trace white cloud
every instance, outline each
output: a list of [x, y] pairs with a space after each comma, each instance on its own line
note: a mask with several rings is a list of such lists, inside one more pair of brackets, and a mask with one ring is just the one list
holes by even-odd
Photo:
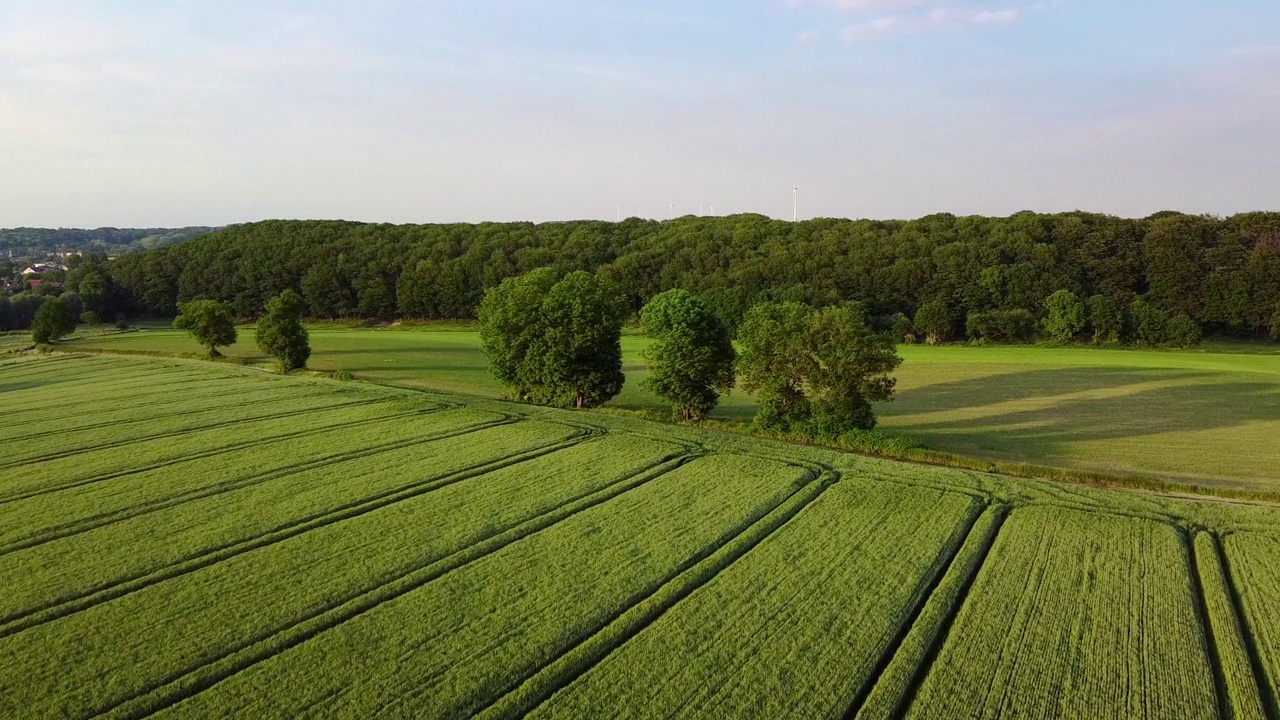
[[845, 40], [853, 42], [862, 41], [889, 34], [900, 27], [901, 22], [897, 16], [887, 16], [846, 27], [841, 31], [841, 35]]

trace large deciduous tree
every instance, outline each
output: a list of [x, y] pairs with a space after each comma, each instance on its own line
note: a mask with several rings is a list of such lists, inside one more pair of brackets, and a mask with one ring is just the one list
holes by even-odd
[[482, 344], [494, 376], [508, 387], [512, 396], [519, 400], [562, 407], [588, 408], [602, 404], [620, 393], [624, 382], [621, 358], [621, 328], [629, 310], [615, 283], [586, 272], [574, 272], [562, 278], [556, 269], [544, 268], [505, 281], [487, 293], [479, 308]]
[[179, 304], [180, 313], [174, 321], [173, 326], [178, 329], [187, 330], [198, 343], [207, 349], [209, 357], [221, 357], [217, 347], [233, 345], [237, 339], [237, 333], [231, 312], [225, 304], [212, 300], [195, 300]]
[[311, 353], [308, 333], [301, 321], [304, 299], [292, 289], [288, 289], [268, 302], [265, 314], [259, 319], [256, 330], [257, 345], [262, 352], [276, 359], [281, 371], [286, 373], [295, 370], [305, 368]]
[[758, 393], [759, 407], [756, 422], [762, 427], [832, 436], [851, 430], [873, 429], [877, 421], [871, 403], [891, 400], [896, 381], [889, 374], [901, 364], [892, 336], [873, 332], [860, 305], [846, 305], [816, 309], [796, 303], [757, 305], [748, 312], [738, 333], [743, 352], [738, 363], [744, 389]]
[[710, 305], [686, 290], [676, 289], [659, 294], [643, 308], [641, 318], [645, 331], [654, 340], [644, 351], [650, 373], [643, 385], [672, 404], [676, 417], [686, 422], [696, 422], [705, 419], [718, 403], [720, 393], [730, 391], [734, 383], [734, 368], [736, 353], [727, 327]]
[[55, 341], [74, 331], [76, 324], [76, 315], [70, 303], [60, 297], [53, 297], [44, 302], [36, 312], [32, 324], [32, 336], [34, 342], [43, 344]]

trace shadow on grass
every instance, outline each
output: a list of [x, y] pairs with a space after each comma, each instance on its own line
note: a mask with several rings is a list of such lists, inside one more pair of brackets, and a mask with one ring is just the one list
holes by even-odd
[[[944, 434], [950, 438], [1001, 447], [1025, 456], [1057, 456], [1076, 443], [1238, 427], [1256, 421], [1280, 420], [1280, 384], [1252, 382], [1196, 382], [1221, 375], [1163, 370], [1091, 369], [1032, 371], [920, 388], [902, 394], [903, 401], [894, 407], [892, 415], [981, 408], [999, 403], [1045, 398], [1072, 393], [1134, 386], [1133, 392], [1101, 398], [1069, 398], [1040, 407], [944, 421], [903, 423], [897, 429], [910, 433]], [[1158, 387], [1137, 387], [1146, 383], [1176, 381], [1183, 384]], [[1170, 446], [1169, 453], [1184, 453], [1195, 448]]]

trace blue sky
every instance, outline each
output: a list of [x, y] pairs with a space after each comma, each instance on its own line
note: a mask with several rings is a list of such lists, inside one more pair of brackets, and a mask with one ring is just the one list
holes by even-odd
[[1221, 214], [1280, 207], [1280, 3], [1259, 0], [1135, 2], [1068, 0], [742, 0], [738, 2], [633, 2], [446, 0], [339, 2], [78, 2], [2, 0], [0, 4], [0, 226], [58, 226], [219, 224], [277, 217], [406, 222], [604, 218], [695, 213], [757, 212], [789, 218], [792, 186], [800, 186], [802, 216], [896, 218], [939, 212], [996, 214], [1083, 209], [1138, 217], [1164, 208]]

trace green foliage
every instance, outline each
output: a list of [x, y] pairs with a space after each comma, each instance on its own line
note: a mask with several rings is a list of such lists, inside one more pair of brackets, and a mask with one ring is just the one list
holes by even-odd
[[188, 331], [194, 340], [206, 348], [210, 357], [217, 357], [221, 355], [217, 347], [233, 345], [236, 341], [237, 333], [232, 315], [228, 307], [222, 303], [212, 300], [196, 300], [179, 305], [180, 313], [173, 323], [174, 328]]
[[33, 341], [38, 344], [47, 344], [73, 332], [76, 325], [76, 316], [72, 304], [60, 297], [53, 297], [44, 302], [37, 311], [31, 326]]
[[15, 329], [13, 319], [13, 314], [11, 301], [9, 297], [0, 295], [0, 331], [6, 332]]
[[654, 341], [646, 350], [644, 356], [649, 364], [650, 373], [644, 382], [645, 387], [673, 405], [676, 417], [686, 422], [697, 422], [705, 419], [718, 402], [720, 393], [730, 391], [734, 385], [736, 353], [726, 326], [713, 309], [698, 297], [686, 291], [678, 289], [659, 294], [644, 307], [641, 318], [645, 331]]
[[94, 326], [102, 324], [102, 318], [95, 312], [90, 310], [81, 314], [80, 318], [80, 322], [85, 325]]
[[266, 312], [258, 321], [255, 334], [258, 347], [264, 353], [276, 359], [281, 371], [286, 373], [295, 370], [305, 368], [311, 353], [308, 333], [301, 321], [303, 298], [291, 289], [285, 291], [268, 303]]
[[545, 268], [506, 281], [486, 294], [479, 310], [482, 347], [488, 357], [492, 374], [509, 388], [514, 399], [559, 407], [591, 408], [603, 404], [620, 392], [625, 379], [621, 367], [621, 329], [629, 310], [613, 282], [578, 270], [561, 279], [555, 269]]
[[740, 367], [744, 389], [758, 393], [759, 407], [755, 422], [762, 428], [791, 431], [804, 427], [815, 437], [837, 437], [849, 430], [871, 430], [877, 422], [871, 403], [890, 400], [896, 382], [888, 374], [901, 364], [892, 337], [872, 331], [861, 307], [847, 306], [813, 309], [797, 303], [761, 304], [749, 311], [738, 333], [743, 350]]
[[1280, 342], [1280, 305], [1278, 303], [1270, 321], [1270, 336], [1272, 340]]
[[1052, 341], [1063, 343], [1073, 342], [1086, 326], [1086, 306], [1073, 292], [1066, 290], [1059, 290], [1050, 296], [1045, 303], [1048, 314], [1043, 323], [1045, 335]]
[[904, 313], [898, 312], [892, 317], [891, 334], [895, 342], [899, 344], [909, 344], [915, 342], [915, 327], [910, 317]]
[[1096, 295], [1089, 298], [1087, 302], [1089, 323], [1094, 332], [1093, 341], [1097, 344], [1104, 344], [1117, 342], [1123, 337], [1125, 317], [1123, 311], [1115, 299], [1108, 295]]
[[946, 342], [952, 339], [956, 320], [948, 304], [941, 300], [935, 300], [922, 305], [918, 311], [914, 320], [916, 331], [924, 334], [928, 343], [932, 345]]
[[966, 325], [967, 333], [970, 339], [980, 340], [1014, 342], [1029, 342], [1034, 339], [1036, 323], [1035, 317], [1027, 310], [1016, 309], [1011, 310], [970, 313]]
[[1130, 310], [1134, 326], [1134, 338], [1139, 344], [1151, 347], [1162, 345], [1168, 341], [1169, 335], [1168, 331], [1170, 319], [1165, 311], [1145, 297], [1139, 297], [1132, 304]]
[[1166, 342], [1172, 346], [1179, 348], [1190, 348], [1200, 344], [1202, 336], [1202, 331], [1199, 325], [1188, 315], [1180, 313], [1169, 320], [1166, 326]]

